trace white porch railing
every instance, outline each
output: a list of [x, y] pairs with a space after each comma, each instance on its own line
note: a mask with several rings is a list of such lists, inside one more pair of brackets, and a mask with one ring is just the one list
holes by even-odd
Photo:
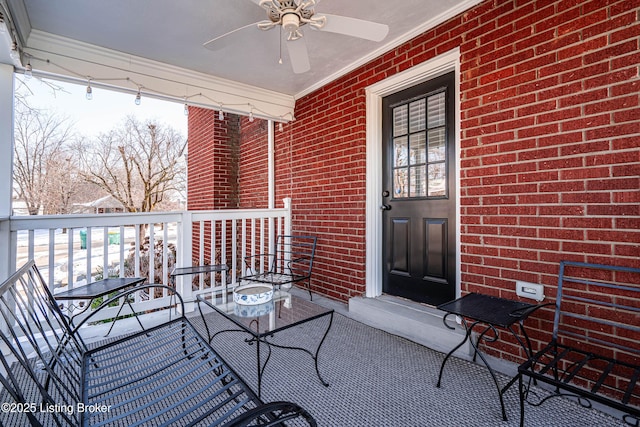
[[[14, 270], [29, 259], [34, 259], [53, 293], [80, 286], [103, 277], [146, 277], [148, 282], [174, 286], [170, 274], [174, 267], [223, 263], [229, 267], [229, 271], [216, 275], [201, 274], [195, 278], [184, 276], [176, 278], [175, 286], [186, 302], [192, 302], [197, 294], [223, 289], [227, 283], [234, 284], [243, 268], [243, 257], [266, 251], [274, 247], [275, 235], [291, 233], [291, 218], [290, 199], [284, 199], [284, 208], [278, 209], [228, 210], [155, 213], [15, 217], [0, 220], [0, 228], [9, 228], [10, 267]], [[136, 310], [147, 310], [159, 305], [166, 296], [166, 292], [162, 295], [136, 295]], [[118, 307], [106, 312], [102, 318], [109, 318]], [[193, 304], [187, 304], [188, 310], [193, 310]]]

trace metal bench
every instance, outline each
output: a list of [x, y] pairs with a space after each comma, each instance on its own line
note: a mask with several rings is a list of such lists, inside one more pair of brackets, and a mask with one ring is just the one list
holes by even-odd
[[[634, 426], [640, 426], [640, 312], [640, 269], [574, 262], [561, 261], [551, 341], [533, 356], [519, 367], [520, 425], [524, 426], [524, 401], [537, 406], [551, 397], [562, 395], [575, 397], [582, 406], [591, 407], [593, 401], [622, 412], [625, 423]], [[555, 388], [555, 393], [535, 400], [535, 393], [530, 387], [532, 381], [545, 383]]]
[[[161, 285], [143, 285], [147, 288], [162, 288], [174, 293], [175, 308], [168, 305], [160, 314], [170, 313], [170, 318], [159, 325], [89, 348], [77, 332], [82, 325], [71, 326], [55, 302], [33, 261], [30, 261], [0, 286], [0, 312], [3, 323], [0, 333], [3, 354], [2, 359], [0, 426], [45, 425], [67, 426], [138, 425], [169, 425], [176, 426], [215, 425], [234, 426], [295, 425], [316, 426], [313, 416], [295, 404], [286, 402], [263, 403], [243, 381], [201, 336], [183, 314], [184, 308], [182, 298], [171, 288]], [[105, 302], [82, 322], [91, 321], [93, 315], [120, 298], [125, 298], [140, 289], [139, 287], [121, 293]]]
[[295, 283], [306, 283], [310, 296], [312, 300], [311, 285], [311, 276], [317, 240], [316, 236], [284, 235], [278, 235], [276, 240], [275, 252], [255, 255], [245, 257], [245, 270], [246, 274], [238, 279], [239, 285], [255, 282], [269, 284], [278, 289], [282, 288], [288, 289]]

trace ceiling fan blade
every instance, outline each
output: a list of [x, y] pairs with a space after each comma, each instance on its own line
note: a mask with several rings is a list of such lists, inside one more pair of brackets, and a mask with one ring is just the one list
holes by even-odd
[[342, 16], [326, 14], [320, 14], [326, 16], [326, 24], [319, 30], [342, 34], [378, 42], [383, 40], [387, 36], [389, 29], [388, 25]]
[[303, 37], [296, 40], [291, 40], [286, 42], [287, 48], [293, 71], [297, 74], [300, 74], [310, 70], [310, 65], [307, 47]]
[[258, 22], [252, 23], [238, 28], [224, 34], [216, 37], [204, 43], [203, 46], [211, 50], [216, 51], [221, 49], [229, 45], [229, 43], [232, 39], [223, 40], [228, 36], [235, 33], [246, 29], [252, 27], [257, 27], [258, 23], [263, 22], [262, 20]]

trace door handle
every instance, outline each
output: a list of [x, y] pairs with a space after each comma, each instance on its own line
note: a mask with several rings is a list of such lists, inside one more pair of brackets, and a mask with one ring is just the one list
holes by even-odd
[[380, 207], [380, 209], [384, 211], [387, 210], [391, 210], [391, 206], [386, 204], [382, 204]]

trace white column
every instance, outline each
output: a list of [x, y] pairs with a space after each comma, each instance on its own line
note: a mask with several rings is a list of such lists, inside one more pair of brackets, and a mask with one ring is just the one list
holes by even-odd
[[12, 251], [9, 223], [9, 218], [12, 212], [12, 183], [13, 161], [13, 97], [14, 93], [13, 78], [14, 66], [6, 64], [0, 64], [0, 281], [6, 279], [12, 270], [12, 262], [15, 263], [15, 247]]

